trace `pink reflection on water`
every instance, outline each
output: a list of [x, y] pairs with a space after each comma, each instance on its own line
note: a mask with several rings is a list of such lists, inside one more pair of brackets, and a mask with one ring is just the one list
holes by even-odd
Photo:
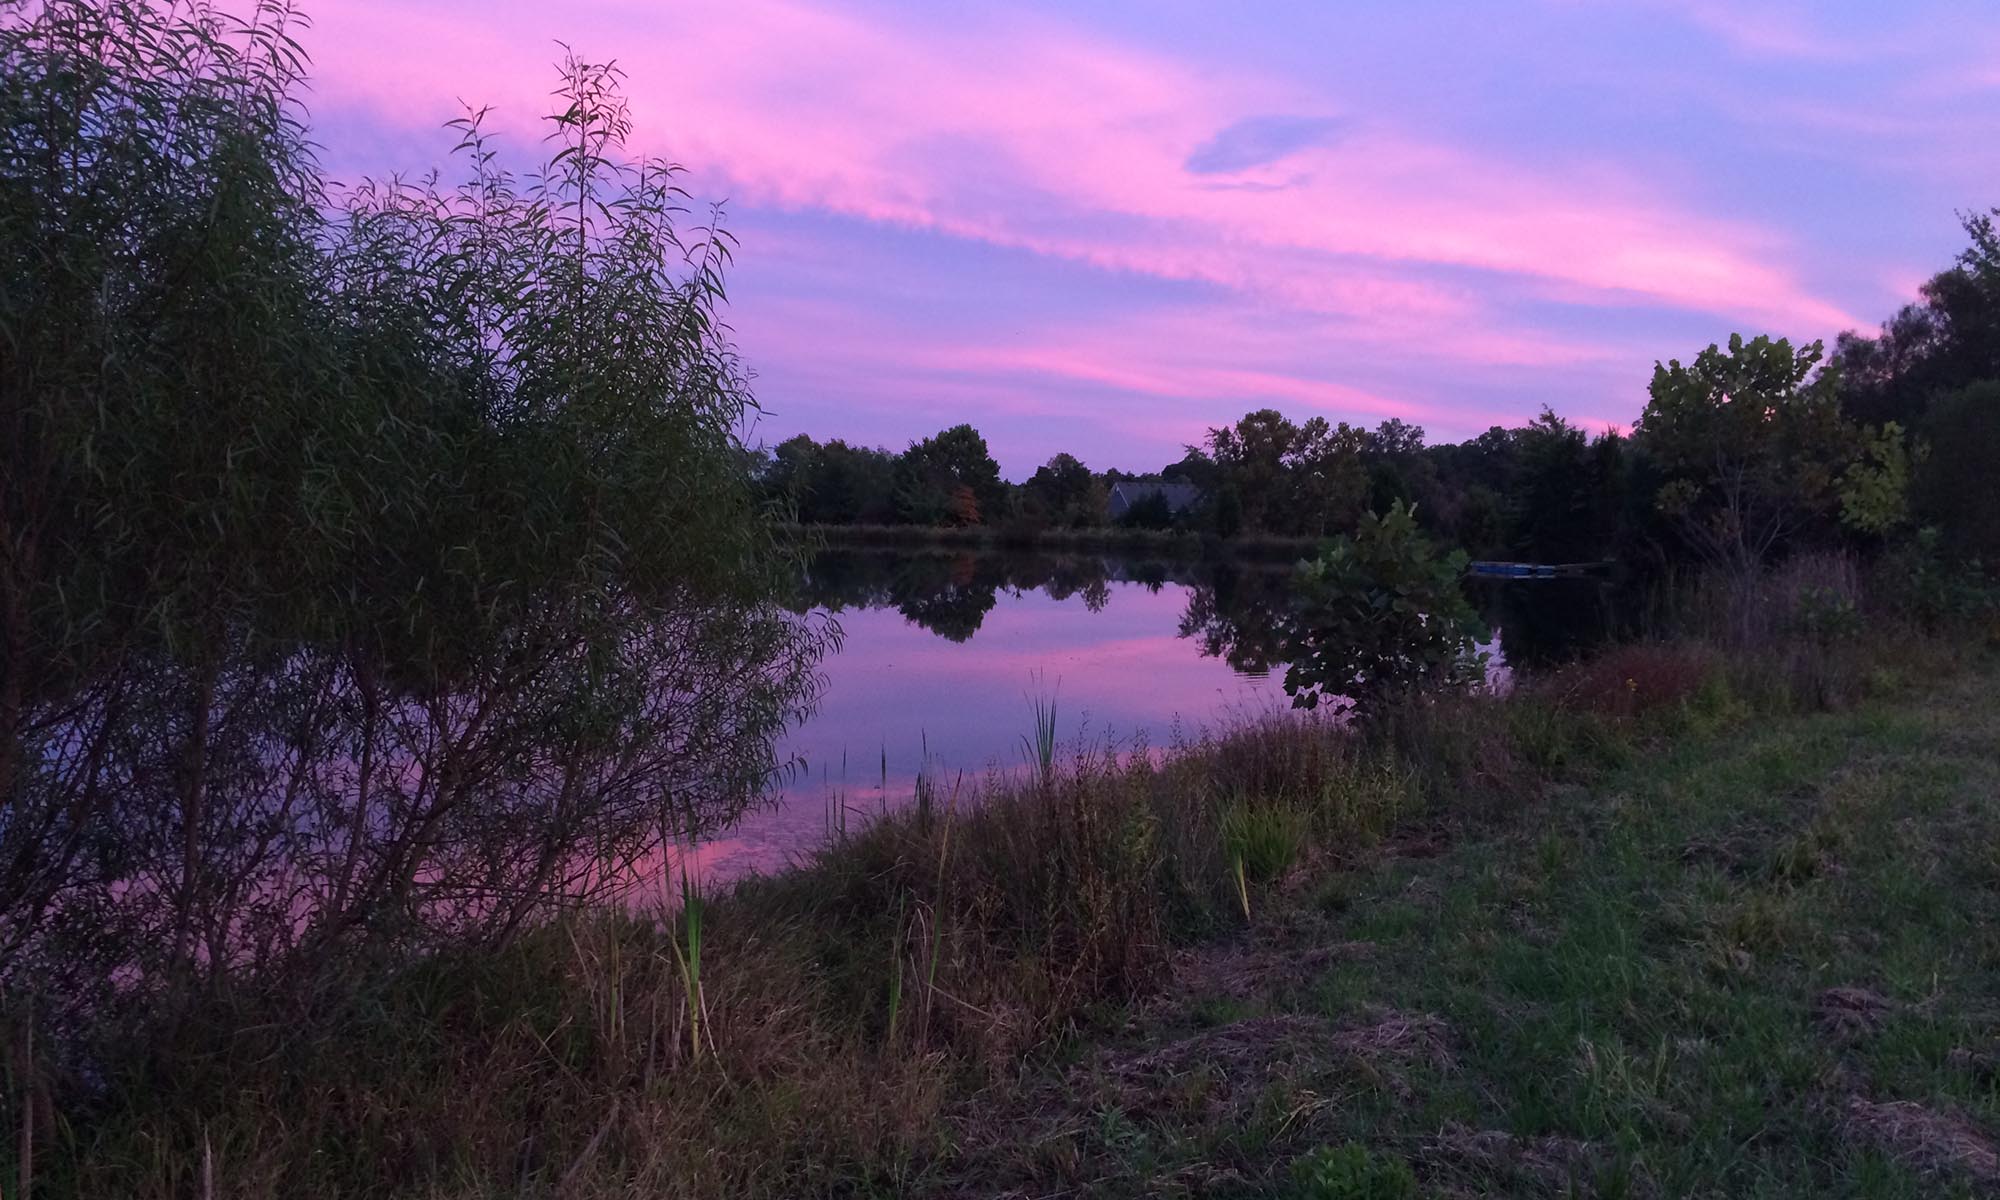
[[1058, 737], [1066, 754], [1090, 745], [1125, 750], [1142, 743], [1152, 752], [1207, 727], [1289, 707], [1278, 678], [1242, 675], [1177, 634], [1189, 589], [1169, 582], [1152, 591], [1141, 584], [1113, 582], [1107, 605], [1093, 614], [1078, 596], [1059, 601], [1039, 590], [1000, 592], [977, 632], [965, 643], [950, 642], [889, 608], [850, 609], [839, 614], [846, 641], [825, 666], [829, 684], [819, 712], [785, 739], [780, 752], [801, 764], [768, 806], [755, 810], [723, 834], [641, 871], [640, 897], [677, 894], [680, 867], [708, 884], [781, 868], [824, 846], [843, 817], [849, 830], [910, 801], [917, 775], [926, 765], [944, 795], [974, 793], [991, 774], [1019, 771], [1034, 724], [1033, 696], [1056, 699]]

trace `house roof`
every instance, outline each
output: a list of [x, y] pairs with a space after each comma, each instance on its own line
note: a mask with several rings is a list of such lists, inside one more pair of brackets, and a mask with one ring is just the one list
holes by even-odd
[[1171, 513], [1180, 514], [1201, 500], [1201, 490], [1192, 484], [1132, 481], [1121, 481], [1113, 485], [1110, 498], [1114, 512], [1129, 508], [1156, 495], [1163, 496]]

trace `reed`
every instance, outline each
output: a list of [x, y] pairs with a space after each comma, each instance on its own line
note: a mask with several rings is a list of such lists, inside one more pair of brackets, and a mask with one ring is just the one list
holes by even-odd
[[1051, 789], [1055, 781], [1056, 768], [1058, 707], [1056, 691], [1043, 692], [1039, 690], [1039, 676], [1038, 689], [1030, 698], [1033, 711], [1033, 729], [1031, 734], [1022, 736], [1022, 742], [1035, 787], [1043, 792]]
[[885, 1038], [885, 1046], [892, 1049], [896, 1044], [903, 994], [905, 925], [903, 897], [899, 899], [890, 940], [890, 963], [887, 1024]]
[[680, 940], [670, 940], [685, 989], [685, 1017], [689, 1033], [689, 1052], [692, 1060], [702, 1059], [705, 1035], [709, 1047], [713, 1048], [713, 1034], [709, 1027], [702, 975], [703, 922], [706, 902], [699, 886], [683, 861], [681, 875], [679, 923], [682, 931]]

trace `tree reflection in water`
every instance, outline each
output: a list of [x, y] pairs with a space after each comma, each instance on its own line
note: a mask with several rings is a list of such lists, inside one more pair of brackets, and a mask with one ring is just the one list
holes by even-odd
[[[1188, 598], [1177, 632], [1204, 656], [1221, 659], [1239, 674], [1259, 678], [1283, 669], [1294, 624], [1290, 562], [1252, 559], [1174, 560], [1114, 555], [927, 549], [826, 549], [812, 558], [793, 605], [798, 611], [894, 608], [911, 622], [957, 644], [972, 640], [1001, 596], [1040, 591], [1059, 602], [1076, 597], [1093, 614], [1108, 606], [1113, 583], [1139, 584], [1156, 593], [1169, 583], [1186, 588]], [[1474, 586], [1473, 599], [1497, 633], [1501, 655], [1515, 670], [1535, 670], [1572, 661], [1620, 629], [1619, 616], [1635, 607], [1615, 589], [1595, 580], [1482, 581]]]

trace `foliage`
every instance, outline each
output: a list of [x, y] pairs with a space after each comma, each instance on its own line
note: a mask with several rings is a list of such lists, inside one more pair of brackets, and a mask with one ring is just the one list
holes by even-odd
[[1414, 1200], [1418, 1194], [1417, 1179], [1405, 1159], [1377, 1153], [1361, 1143], [1349, 1142], [1340, 1145], [1323, 1147], [1295, 1161], [1292, 1168], [1292, 1186], [1287, 1195], [1298, 1200]]
[[1849, 529], [1877, 536], [1889, 534], [1908, 522], [1912, 453], [1902, 428], [1892, 421], [1879, 429], [1864, 429], [1857, 433], [1856, 457], [1842, 474], [1838, 487], [1842, 524]]
[[1273, 409], [1250, 412], [1232, 426], [1210, 429], [1208, 438], [1217, 488], [1234, 499], [1229, 521], [1247, 531], [1313, 536], [1348, 526], [1362, 510], [1368, 483], [1361, 457], [1364, 434], [1344, 423], [1334, 426], [1318, 416], [1296, 426]]
[[1916, 475], [1914, 505], [1923, 523], [1937, 527], [1953, 554], [2000, 564], [2000, 478], [1996, 478], [1996, 464], [2000, 464], [2000, 378], [1968, 387], [1935, 403], [1926, 425], [1928, 452]]
[[689, 228], [674, 166], [619, 157], [629, 126], [613, 69], [573, 59], [563, 65], [546, 164], [523, 179], [504, 171], [475, 111], [456, 123], [461, 185], [374, 183], [335, 197], [318, 174], [297, 101], [303, 59], [288, 5], [259, 4], [240, 22], [205, 6], [58, 0], [8, 8], [0, 25], [0, 342], [0, 786], [0, 972], [9, 987], [47, 989], [74, 1019], [111, 1020], [119, 1005], [258, 973], [330, 969], [354, 956], [509, 937], [550, 907], [614, 890], [663, 837], [729, 820], [759, 794], [774, 769], [772, 737], [811, 703], [823, 632], [771, 602], [780, 563], [749, 487], [735, 433], [752, 402], [719, 318], [731, 241], [713, 222]]
[[1787, 340], [1732, 335], [1726, 352], [1712, 344], [1686, 366], [1676, 360], [1657, 366], [1635, 437], [1667, 475], [1655, 505], [1676, 522], [1687, 542], [1705, 558], [1747, 574], [1806, 534], [1831, 528], [1839, 510], [1841, 478], [1856, 458], [1854, 430], [1840, 412], [1834, 375], [1812, 373], [1823, 352], [1819, 342], [1795, 351]]
[[1873, 424], [1897, 423], [1925, 433], [1932, 408], [1944, 398], [1980, 382], [2000, 380], [2000, 232], [1995, 226], [1996, 211], [1964, 215], [1962, 223], [1970, 243], [1951, 267], [1930, 279], [1922, 288], [1922, 301], [1906, 307], [1885, 323], [1874, 339], [1847, 332], [1838, 341], [1834, 357], [1843, 405], [1854, 419]]
[[1108, 487], [1078, 459], [1068, 453], [1059, 453], [1037, 470], [1021, 488], [1023, 505], [1031, 509], [1039, 524], [1064, 528], [1087, 527], [1106, 523]]
[[980, 524], [1003, 513], [1007, 498], [997, 464], [990, 455], [984, 440], [969, 424], [960, 424], [914, 444], [897, 460], [894, 474], [896, 505], [905, 520], [916, 524], [968, 526]]
[[1472, 684], [1482, 677], [1483, 661], [1474, 648], [1487, 634], [1460, 585], [1468, 561], [1462, 550], [1441, 555], [1418, 529], [1413, 512], [1399, 503], [1383, 515], [1364, 515], [1352, 537], [1337, 538], [1316, 557], [1302, 563], [1295, 577], [1296, 615], [1287, 649], [1286, 690], [1297, 705], [1311, 709], [1323, 701], [1341, 700], [1366, 709], [1417, 689]]
[[1175, 520], [1173, 509], [1165, 493], [1160, 491], [1152, 491], [1130, 504], [1117, 521], [1121, 526], [1134, 529], [1161, 530], [1172, 528]]
[[1587, 561], [1604, 557], [1616, 539], [1622, 448], [1616, 438], [1608, 436], [1593, 443], [1583, 431], [1545, 408], [1535, 420], [1513, 433], [1511, 451], [1515, 464], [1506, 494], [1508, 550], [1530, 561], [1554, 563]]
[[822, 445], [801, 434], [777, 446], [764, 468], [760, 481], [765, 491], [785, 505], [796, 520], [810, 524], [865, 524], [885, 522], [896, 515], [892, 498], [896, 457], [885, 450], [851, 445], [837, 438]]
[[1244, 530], [1243, 504], [1240, 493], [1234, 486], [1227, 486], [1220, 490], [1210, 511], [1210, 527], [1217, 536], [1227, 539], [1238, 537]]
[[1991, 578], [1981, 559], [1947, 554], [1943, 534], [1934, 527], [1924, 527], [1906, 544], [1884, 558], [1881, 572], [1886, 584], [1883, 590], [1903, 613], [1927, 628], [1973, 623], [2000, 615], [2000, 582]]

